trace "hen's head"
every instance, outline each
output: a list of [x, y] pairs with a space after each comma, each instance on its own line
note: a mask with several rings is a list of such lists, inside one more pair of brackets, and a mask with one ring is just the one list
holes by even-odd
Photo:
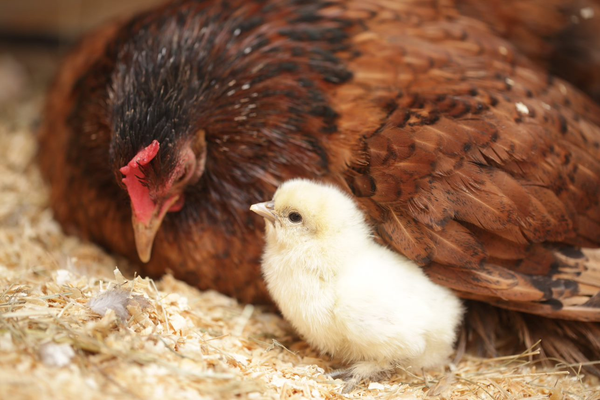
[[109, 94], [111, 119], [114, 134], [110, 144], [110, 153], [113, 170], [118, 181], [129, 195], [132, 214], [132, 221], [139, 258], [144, 262], [149, 261], [155, 236], [167, 213], [180, 211], [184, 206], [186, 189], [197, 182], [204, 172], [207, 152], [202, 115], [197, 111], [207, 99], [202, 97], [204, 81], [196, 66], [191, 62], [190, 48], [193, 37], [173, 40], [173, 31], [177, 31], [175, 21], [159, 27], [148, 21], [139, 21], [126, 28], [125, 42], [118, 43], [116, 66], [113, 70]]
[[184, 190], [187, 185], [196, 182], [204, 170], [205, 158], [205, 145], [195, 152], [187, 142], [175, 152], [179, 155], [175, 163], [157, 173], [152, 164], [161, 164], [156, 159], [160, 149], [160, 143], [154, 139], [151, 144], [142, 149], [124, 166], [119, 169], [123, 176], [122, 181], [126, 188], [131, 201], [132, 219], [138, 255], [143, 262], [147, 262], [150, 258], [153, 241], [156, 234], [166, 213], [180, 211], [184, 204]]
[[[280, 182], [295, 176], [322, 176], [327, 173], [329, 160], [322, 141], [337, 133], [337, 113], [329, 106], [328, 89], [353, 77], [336, 53], [343, 50], [349, 22], [319, 14], [328, 3], [264, 3], [238, 0], [236, 4], [186, 1], [169, 3], [162, 11], [139, 16], [124, 27], [109, 52], [112, 64], [107, 69], [110, 75], [107, 104], [112, 133], [110, 147], [111, 165], [117, 180], [129, 194], [138, 255], [144, 262], [149, 259], [154, 236], [168, 212], [182, 210], [186, 217], [173, 220], [181, 221], [196, 218], [195, 222], [225, 225], [231, 230], [247, 225], [247, 204], [272, 192]], [[189, 205], [182, 209], [185, 192]], [[194, 198], [199, 203], [189, 207]]]

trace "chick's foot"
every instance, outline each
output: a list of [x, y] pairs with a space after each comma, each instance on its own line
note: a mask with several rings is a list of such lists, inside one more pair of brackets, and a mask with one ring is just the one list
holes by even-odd
[[391, 364], [386, 362], [366, 361], [361, 361], [356, 363], [349, 368], [345, 369], [339, 369], [331, 372], [327, 375], [334, 379], [341, 379], [347, 382], [342, 389], [342, 394], [346, 394], [352, 392], [360, 382], [378, 380], [389, 377], [392, 368]]
[[333, 379], [338, 379], [347, 380], [351, 378], [352, 374], [352, 370], [349, 368], [345, 368], [343, 369], [337, 369], [327, 374], [327, 376]]

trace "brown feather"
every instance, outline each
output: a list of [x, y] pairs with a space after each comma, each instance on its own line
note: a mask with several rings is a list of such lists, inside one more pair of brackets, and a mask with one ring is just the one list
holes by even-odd
[[[600, 48], [600, 30], [596, 18], [586, 18], [583, 10], [591, 10], [593, 16], [600, 14], [600, 3], [596, 0], [540, 0], [522, 1], [518, 0], [496, 1], [458, 0], [457, 5], [460, 12], [484, 21], [498, 34], [508, 39], [520, 51], [551, 71], [576, 84], [597, 100], [600, 99], [600, 80], [598, 52]], [[507, 56], [512, 56], [513, 49], [506, 49]]]

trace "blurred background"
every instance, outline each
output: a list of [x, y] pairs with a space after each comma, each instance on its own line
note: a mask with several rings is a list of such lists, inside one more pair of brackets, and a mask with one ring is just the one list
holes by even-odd
[[[21, 121], [31, 120], [33, 110], [28, 108], [38, 108], [45, 88], [49, 83], [61, 57], [77, 39], [81, 34], [109, 19], [126, 17], [163, 1], [164, 0], [0, 0], [0, 118], [6, 117], [17, 124]], [[35, 101], [22, 103], [24, 99], [31, 99]], [[23, 114], [23, 118], [18, 117]]]
[[0, 0], [0, 40], [4, 41], [13, 40], [46, 43], [54, 43], [57, 39], [67, 42], [71, 41], [83, 32], [112, 17], [125, 17], [137, 11], [155, 5], [163, 0]]

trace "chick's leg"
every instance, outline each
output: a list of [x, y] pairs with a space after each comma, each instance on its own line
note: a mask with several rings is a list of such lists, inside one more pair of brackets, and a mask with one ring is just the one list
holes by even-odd
[[345, 394], [351, 392], [357, 384], [364, 380], [377, 380], [389, 374], [393, 366], [388, 362], [366, 361], [360, 361], [351, 366], [348, 370], [340, 371], [346, 373], [347, 379], [345, 379], [347, 382], [342, 389], [342, 393]]
[[330, 378], [334, 379], [338, 379], [347, 380], [351, 377], [352, 371], [350, 368], [345, 368], [341, 369], [337, 369], [327, 374]]

